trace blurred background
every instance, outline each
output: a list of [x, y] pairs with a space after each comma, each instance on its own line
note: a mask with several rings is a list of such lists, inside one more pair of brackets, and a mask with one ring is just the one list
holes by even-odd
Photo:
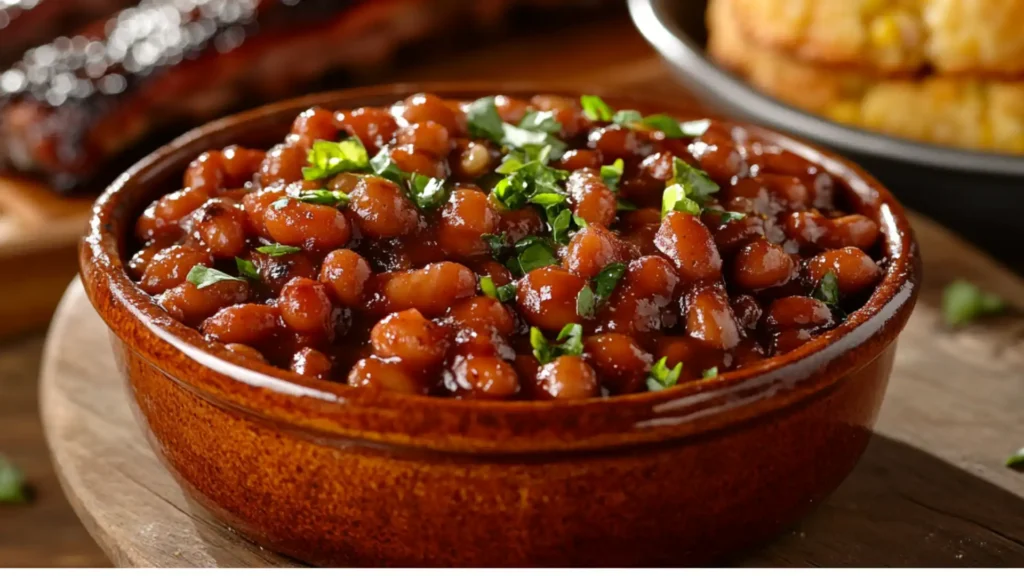
[[[906, 2], [878, 0], [489, 0], [0, 0], [0, 270], [0, 560], [0, 566], [103, 566], [109, 564], [65, 501], [49, 459], [37, 407], [37, 382], [47, 323], [61, 295], [76, 273], [75, 250], [93, 199], [124, 168], [182, 132], [225, 114], [312, 91], [382, 83], [448, 81], [555, 82], [585, 91], [630, 91], [655, 99], [686, 100], [694, 107], [747, 118], [833, 147], [867, 166], [907, 204], [980, 247], [1000, 270], [1024, 271], [1019, 212], [1024, 199], [1024, 0]], [[1012, 304], [1023, 298], [1018, 279], [1007, 273], [1003, 298]]]

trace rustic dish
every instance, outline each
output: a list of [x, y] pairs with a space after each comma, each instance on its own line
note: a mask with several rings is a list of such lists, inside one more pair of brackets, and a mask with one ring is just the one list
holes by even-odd
[[[333, 108], [386, 104], [419, 89], [461, 99], [499, 92], [513, 95], [537, 93], [537, 87], [437, 85], [373, 88], [323, 94], [273, 105], [209, 124], [156, 151], [119, 178], [98, 201], [81, 253], [83, 279], [90, 299], [112, 331], [114, 347], [154, 448], [188, 493], [221, 520], [262, 545], [311, 563], [325, 565], [654, 565], [708, 563], [764, 539], [798, 518], [839, 484], [864, 450], [891, 371], [896, 338], [909, 316], [918, 292], [920, 265], [912, 233], [901, 208], [881, 185], [854, 165], [795, 140], [752, 126], [750, 132], [820, 164], [854, 191], [883, 229], [888, 272], [866, 304], [835, 330], [787, 354], [690, 387], [645, 394], [557, 403], [462, 401], [326, 386], [320, 381], [217, 352], [194, 331], [174, 321], [129, 279], [122, 260], [134, 217], [203, 150], [234, 144], [263, 147], [281, 136], [297, 113], [315, 104]], [[688, 116], [687, 110], [607, 95], [611, 105]]]

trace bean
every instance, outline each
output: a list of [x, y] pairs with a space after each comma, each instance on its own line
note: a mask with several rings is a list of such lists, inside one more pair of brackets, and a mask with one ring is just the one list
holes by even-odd
[[466, 133], [466, 123], [465, 114], [455, 108], [449, 106], [440, 98], [435, 95], [420, 93], [411, 96], [405, 99], [402, 106], [397, 109], [401, 117], [409, 124], [431, 121], [441, 125], [453, 136], [459, 136]]
[[290, 370], [297, 374], [322, 380], [329, 380], [333, 369], [333, 363], [329, 357], [323, 353], [311, 347], [304, 347], [294, 354], [290, 366]]
[[606, 229], [597, 225], [587, 227], [574, 235], [569, 243], [563, 265], [571, 272], [582, 278], [589, 279], [596, 275], [607, 265], [616, 262], [628, 261], [630, 255], [624, 243]]
[[453, 361], [450, 371], [445, 376], [448, 382], [447, 386], [455, 392], [457, 396], [483, 399], [500, 399], [512, 397], [518, 393], [520, 389], [518, 375], [512, 366], [502, 359], [492, 356], [459, 356]]
[[842, 297], [854, 295], [873, 287], [878, 283], [884, 273], [881, 269], [862, 249], [852, 247], [826, 251], [808, 260], [806, 269], [808, 282], [812, 285], [817, 285], [829, 270], [836, 274], [839, 292]]
[[486, 259], [488, 260], [479, 260], [472, 263], [471, 268], [480, 276], [490, 276], [495, 285], [498, 287], [514, 282], [514, 278], [510, 271], [503, 265], [497, 261]]
[[673, 297], [679, 282], [679, 277], [671, 262], [658, 255], [648, 255], [635, 260], [629, 264], [625, 277], [625, 282], [636, 295], [641, 298], [651, 298], [660, 307], [666, 306]]
[[438, 262], [416, 270], [379, 274], [376, 278], [377, 290], [378, 294], [375, 301], [369, 303], [371, 311], [387, 313], [415, 308], [428, 317], [437, 317], [443, 315], [456, 301], [473, 295], [476, 290], [476, 276], [468, 267], [452, 262]]
[[248, 229], [257, 235], [264, 236], [270, 236], [265, 227], [264, 216], [265, 212], [271, 204], [286, 196], [285, 191], [279, 187], [270, 187], [251, 192], [242, 198], [242, 205], [246, 213], [249, 225]]
[[199, 237], [216, 258], [230, 258], [240, 255], [246, 248], [247, 214], [233, 202], [225, 198], [215, 198], [206, 201], [197, 213], [197, 218], [194, 227]]
[[134, 254], [127, 264], [127, 268], [130, 276], [136, 281], [141, 280], [154, 256], [165, 247], [163, 244], [151, 244], [141, 249]]
[[506, 338], [501, 335], [496, 328], [487, 326], [477, 327], [470, 326], [459, 329], [455, 337], [454, 353], [462, 355], [479, 356], [495, 356], [507, 360], [513, 360], [516, 354], [509, 344]]
[[364, 107], [349, 111], [337, 112], [336, 117], [337, 124], [351, 136], [357, 137], [362, 143], [370, 155], [375, 154], [392, 139], [398, 129], [398, 123], [388, 110], [381, 108]]
[[600, 395], [596, 371], [581, 357], [577, 356], [560, 356], [553, 361], [541, 367], [537, 376], [537, 392], [544, 398], [563, 400], [574, 400], [592, 398]]
[[347, 220], [343, 214], [334, 207], [307, 203], [289, 199], [284, 205], [272, 204], [264, 213], [264, 224], [271, 238], [277, 242], [292, 246], [299, 246], [311, 251], [326, 251], [344, 246], [351, 238], [351, 231]]
[[195, 326], [224, 307], [244, 302], [248, 298], [249, 288], [247, 282], [236, 280], [218, 282], [200, 289], [189, 282], [184, 282], [160, 295], [156, 302], [175, 319], [189, 326]]
[[807, 183], [802, 177], [773, 174], [762, 174], [752, 179], [764, 185], [771, 196], [789, 210], [806, 210], [813, 204], [813, 198]]
[[713, 238], [708, 230], [697, 217], [681, 212], [670, 212], [664, 219], [655, 238], [655, 247], [674, 263], [683, 281], [689, 283], [700, 281], [712, 281], [720, 279], [722, 262]]
[[[728, 222], [724, 224], [708, 224], [709, 229], [713, 230], [713, 236], [716, 247], [721, 255], [727, 257], [731, 256], [752, 241], [764, 237], [766, 233], [764, 221], [758, 216], [748, 215], [741, 219]], [[714, 216], [704, 216], [701, 221], [710, 220]]]
[[797, 328], [799, 329], [790, 329], [781, 331], [772, 335], [770, 345], [771, 355], [777, 355], [784, 354], [799, 347], [813, 338], [813, 334], [807, 329]]
[[350, 202], [347, 212], [363, 235], [370, 238], [387, 238], [405, 235], [414, 232], [420, 225], [419, 215], [415, 207], [395, 183], [379, 177], [366, 177], [360, 181], [350, 197]]
[[262, 293], [269, 292], [269, 296], [276, 296], [288, 282], [297, 277], [310, 278], [317, 278], [316, 265], [308, 253], [302, 252], [277, 256], [272, 256], [254, 250], [248, 253], [248, 258], [256, 268], [260, 276], [259, 287]]
[[631, 336], [623, 334], [608, 333], [588, 337], [585, 341], [585, 353], [592, 363], [602, 385], [614, 394], [625, 394], [639, 392], [645, 390], [646, 375], [650, 368], [653, 360], [650, 354], [643, 350]]
[[773, 244], [762, 238], [758, 238], [751, 242], [741, 249], [734, 259], [732, 269], [732, 276], [735, 286], [743, 290], [756, 291], [783, 285], [792, 279], [796, 273], [796, 264], [781, 246]]
[[591, 169], [585, 169], [571, 173], [566, 186], [570, 201], [576, 215], [581, 217], [589, 224], [594, 224], [608, 227], [615, 220], [617, 207], [617, 197], [607, 186], [598, 173]]
[[558, 267], [551, 266], [533, 270], [518, 282], [516, 301], [520, 312], [530, 324], [545, 330], [558, 331], [565, 325], [571, 323], [578, 323], [580, 319], [576, 312], [576, 297], [586, 283], [585, 279]]
[[591, 132], [588, 138], [588, 146], [599, 151], [603, 160], [607, 162], [617, 159], [630, 159], [637, 156], [650, 154], [651, 145], [637, 133], [627, 128], [617, 125], [604, 126]]
[[308, 278], [298, 277], [289, 281], [282, 289], [278, 299], [278, 306], [282, 319], [287, 326], [296, 331], [322, 335], [330, 335], [333, 308], [325, 287], [314, 280]]
[[338, 139], [339, 126], [333, 112], [319, 107], [312, 107], [298, 115], [292, 125], [290, 133], [298, 137], [299, 146], [309, 149], [316, 140], [334, 141]]
[[541, 234], [544, 224], [537, 210], [530, 206], [514, 210], [498, 209], [498, 223], [497, 228], [498, 232], [506, 234], [510, 242], [514, 243], [528, 236]]
[[538, 390], [537, 381], [540, 364], [532, 354], [517, 354], [512, 362], [518, 376], [521, 390], [527, 395], [532, 398], [542, 398], [546, 395]]
[[443, 362], [448, 347], [447, 330], [427, 319], [416, 308], [390, 314], [378, 322], [373, 328], [370, 335], [370, 342], [375, 354], [380, 357], [395, 357], [401, 360], [403, 365], [413, 369], [424, 370], [436, 368]]
[[443, 210], [437, 231], [440, 245], [447, 255], [460, 259], [465, 259], [490, 253], [488, 244], [482, 239], [482, 235], [494, 233], [498, 223], [498, 217], [485, 194], [473, 189], [461, 188], [453, 191]]
[[396, 358], [385, 360], [375, 357], [367, 357], [359, 360], [353, 367], [348, 375], [347, 381], [350, 386], [357, 388], [367, 388], [413, 395], [422, 395], [426, 393], [425, 387], [420, 383], [420, 377], [410, 375]]
[[760, 320], [762, 313], [762, 308], [755, 298], [749, 295], [744, 294], [732, 298], [731, 303], [734, 315], [740, 327], [749, 331], [754, 330]]
[[741, 178], [746, 176], [749, 172], [749, 166], [741, 153], [731, 141], [710, 143], [706, 141], [707, 133], [695, 142], [692, 148], [694, 157], [697, 161], [700, 169], [705, 171], [711, 179], [721, 184], [728, 183], [737, 177]]
[[496, 330], [501, 336], [510, 336], [515, 329], [515, 320], [510, 311], [502, 303], [495, 299], [487, 296], [474, 296], [460, 301], [454, 304], [448, 314], [450, 321], [455, 325], [461, 327], [468, 327], [483, 331]]
[[518, 125], [527, 112], [529, 105], [526, 101], [516, 98], [504, 95], [497, 95], [494, 99], [495, 106], [502, 121], [515, 125]]
[[681, 362], [683, 365], [678, 383], [701, 378], [703, 371], [712, 367], [722, 365], [725, 355], [722, 351], [708, 346], [701, 341], [689, 336], [676, 336], [661, 336], [657, 338], [654, 357], [666, 359], [666, 365], [671, 369]]
[[464, 139], [457, 139], [448, 157], [448, 163], [451, 169], [453, 177], [458, 180], [469, 181], [475, 180], [485, 175], [493, 168], [498, 157], [489, 145], [483, 142]]
[[136, 237], [144, 241], [158, 241], [172, 239], [181, 233], [180, 223], [208, 200], [209, 196], [203, 190], [186, 188], [164, 196], [154, 202], [145, 210], [136, 223]]
[[567, 151], [559, 160], [553, 162], [552, 166], [559, 169], [572, 172], [584, 169], [599, 169], [602, 164], [601, 153], [595, 150], [575, 149]]
[[162, 293], [186, 281], [187, 276], [194, 266], [201, 265], [209, 267], [213, 265], [214, 260], [212, 255], [200, 247], [191, 247], [180, 245], [175, 245], [160, 250], [153, 256], [148, 265], [139, 286], [148, 293], [154, 295]]
[[555, 120], [562, 126], [559, 135], [562, 139], [575, 137], [584, 128], [586, 121], [583, 115], [578, 102], [575, 98], [553, 95], [536, 95], [531, 98], [530, 102], [533, 107], [540, 111], [549, 111], [553, 113]]
[[368, 262], [362, 256], [351, 250], [341, 249], [330, 252], [324, 259], [318, 280], [327, 287], [329, 293], [343, 306], [355, 308], [361, 306], [364, 301], [368, 282], [373, 274]]
[[452, 145], [447, 128], [430, 120], [422, 123], [412, 124], [398, 130], [396, 134], [396, 142], [401, 146], [410, 146], [415, 152], [427, 154], [435, 158], [444, 158], [451, 151]]
[[390, 149], [389, 155], [399, 169], [405, 172], [420, 174], [433, 178], [444, 179], [448, 177], [448, 167], [445, 161], [437, 158], [429, 153], [418, 151], [410, 145], [402, 145]]
[[597, 317], [598, 326], [597, 331], [602, 332], [619, 332], [636, 335], [654, 332], [674, 324], [675, 318], [674, 312], [668, 307], [659, 305], [654, 297], [638, 295], [632, 287], [628, 286], [616, 290], [608, 302], [599, 309]]
[[225, 347], [233, 353], [250, 361], [266, 364], [267, 361], [263, 354], [254, 348], [244, 344], [234, 343], [228, 343]]
[[190, 162], [185, 171], [183, 182], [184, 187], [201, 191], [208, 195], [212, 194], [222, 187], [223, 176], [222, 163], [223, 158], [220, 151], [206, 151]]
[[244, 303], [223, 308], [202, 323], [200, 328], [205, 336], [219, 342], [253, 345], [272, 337], [278, 326], [279, 315], [277, 310], [272, 306], [249, 303]]
[[268, 151], [259, 169], [258, 178], [261, 186], [265, 188], [276, 183], [286, 183], [302, 180], [302, 167], [306, 166], [307, 154], [306, 149], [295, 141], [275, 146]]
[[793, 212], [785, 219], [784, 224], [787, 235], [796, 240], [802, 245], [828, 249], [836, 249], [850, 246], [866, 250], [874, 246], [879, 236], [879, 226], [868, 217], [858, 214], [849, 215], [831, 219], [812, 212]]
[[797, 328], [818, 328], [831, 325], [833, 321], [832, 313], [826, 304], [814, 298], [803, 296], [790, 296], [777, 299], [771, 302], [765, 320], [767, 326], [773, 329], [782, 330]]
[[735, 347], [740, 342], [740, 332], [724, 289], [719, 283], [697, 285], [685, 296], [686, 322], [686, 331], [688, 335], [718, 350], [727, 350]]

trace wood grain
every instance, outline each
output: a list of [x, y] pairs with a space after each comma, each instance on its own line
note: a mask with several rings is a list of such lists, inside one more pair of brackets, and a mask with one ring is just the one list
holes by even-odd
[[[876, 435], [862, 460], [848, 480], [807, 519], [773, 543], [734, 560], [740, 566], [1024, 566], [1024, 476], [1002, 466], [1005, 457], [1024, 442], [1024, 422], [1018, 410], [1024, 403], [1024, 318], [1004, 318], [951, 332], [941, 328], [937, 303], [946, 280], [962, 274], [1018, 303], [1024, 295], [1024, 282], [930, 221], [913, 219], [926, 263], [922, 298], [901, 339], [895, 369]], [[291, 561], [247, 543], [191, 505], [150, 450], [129, 409], [130, 402], [117, 374], [103, 327], [76, 280], [69, 289], [50, 330], [41, 378], [41, 407], [53, 458], [70, 500], [92, 534], [117, 566], [293, 566]]]

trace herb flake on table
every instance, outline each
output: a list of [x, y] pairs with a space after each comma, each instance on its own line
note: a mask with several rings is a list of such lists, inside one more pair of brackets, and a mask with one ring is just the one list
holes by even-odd
[[4, 456], [0, 454], [0, 504], [15, 504], [28, 502], [29, 498], [24, 476], [18, 468]]
[[961, 327], [985, 316], [995, 315], [1004, 312], [1007, 308], [1006, 302], [998, 296], [984, 291], [975, 285], [963, 279], [958, 279], [946, 286], [943, 293], [942, 304], [942, 312], [944, 321], [947, 326], [953, 328]]

